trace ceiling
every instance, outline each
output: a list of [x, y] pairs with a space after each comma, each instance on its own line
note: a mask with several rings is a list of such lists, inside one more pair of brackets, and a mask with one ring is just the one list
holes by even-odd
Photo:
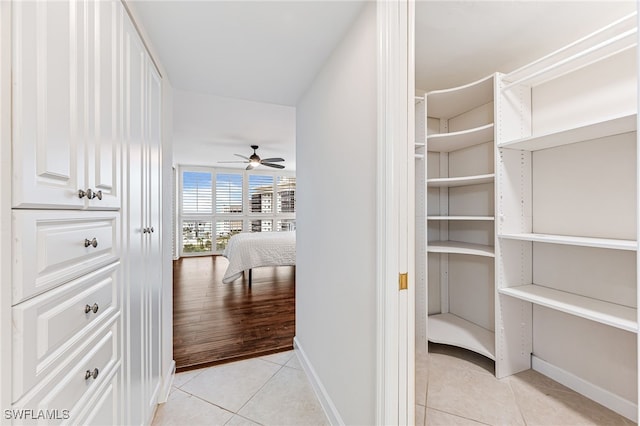
[[416, 1], [416, 87], [425, 91], [454, 87], [478, 80], [497, 71], [508, 72], [529, 63], [594, 31], [635, 10], [636, 1], [599, 1], [552, 1], [548, 0], [532, 1], [448, 1]]
[[[361, 10], [366, 1], [330, 0], [249, 1], [191, 0], [129, 0], [148, 35], [173, 87], [181, 91], [210, 97], [209, 104], [224, 104], [225, 98], [294, 107]], [[416, 88], [426, 91], [452, 87], [480, 79], [496, 71], [508, 72], [569, 43], [635, 10], [636, 1], [528, 1], [524, 0], [498, 1], [420, 1], [416, 1]], [[295, 120], [286, 117], [278, 122], [252, 119], [250, 115], [213, 114], [205, 126], [194, 123], [188, 109], [174, 116], [174, 163], [200, 164], [211, 161], [212, 156], [201, 154], [216, 152], [215, 158], [230, 159], [235, 152], [245, 155], [249, 145], [255, 142], [267, 156], [282, 156], [291, 162], [287, 168], [295, 168]], [[253, 117], [260, 113], [252, 105]], [[243, 107], [237, 107], [238, 114], [243, 114]]]
[[174, 87], [181, 90], [276, 104], [294, 106], [358, 14], [364, 1], [315, 1], [311, 0], [279, 1], [162, 0], [134, 0], [135, 9], [152, 41]]

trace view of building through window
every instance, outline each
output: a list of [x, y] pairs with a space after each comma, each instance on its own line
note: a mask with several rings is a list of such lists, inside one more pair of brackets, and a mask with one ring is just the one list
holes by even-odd
[[182, 254], [195, 254], [222, 253], [232, 235], [241, 232], [266, 232], [295, 230], [295, 203], [296, 177], [243, 171], [239, 172], [227, 170], [205, 169], [200, 168], [196, 170], [183, 170], [181, 174], [182, 180], [182, 192], [180, 213], [182, 226]]

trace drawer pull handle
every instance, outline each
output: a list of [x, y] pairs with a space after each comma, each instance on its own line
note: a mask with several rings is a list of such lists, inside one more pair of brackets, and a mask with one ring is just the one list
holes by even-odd
[[80, 189], [79, 191], [78, 189], [78, 197], [81, 198], [85, 198], [83, 197], [87, 196], [87, 192], [83, 191], [85, 190]]
[[146, 227], [142, 229], [143, 234], [148, 233], [150, 232], [149, 228]]
[[96, 313], [98, 312], [99, 308], [98, 304], [96, 303], [95, 302], [93, 306], [91, 306], [87, 304], [85, 307], [85, 313], [87, 314], [91, 312]]
[[91, 240], [87, 239], [86, 238], [84, 244], [85, 248], [91, 246], [95, 248], [98, 246], [98, 243], [96, 238], [95, 237]]
[[86, 194], [89, 199], [92, 199], [97, 198], [100, 200], [102, 200], [103, 195], [101, 190], [95, 191], [94, 191], [90, 188], [89, 187]]
[[154, 227], [150, 227], [150, 232], [153, 233], [154, 231]]
[[96, 379], [98, 378], [99, 372], [98, 368], [96, 368], [92, 371], [90, 370], [86, 370], [85, 375], [85, 380], [87, 380], [91, 378]]

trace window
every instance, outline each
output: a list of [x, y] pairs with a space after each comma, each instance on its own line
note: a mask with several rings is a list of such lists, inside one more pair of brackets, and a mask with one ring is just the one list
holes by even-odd
[[241, 174], [218, 173], [216, 176], [216, 213], [221, 213], [225, 214], [232, 213], [243, 213], [242, 192], [242, 187], [243, 175]]
[[179, 222], [182, 226], [182, 242], [180, 255], [222, 254], [231, 236], [240, 232], [274, 232], [295, 230], [295, 202], [296, 182], [295, 177], [285, 173], [265, 170], [253, 171], [199, 167], [180, 167], [180, 201]]
[[243, 220], [216, 220], [216, 250], [220, 252], [224, 251], [227, 245], [229, 238], [234, 235], [238, 233], [242, 232], [243, 226]]
[[182, 204], [182, 212], [185, 214], [206, 214], [212, 212], [212, 174], [207, 172], [184, 172], [183, 177]]
[[183, 246], [182, 248], [184, 253], [194, 253], [211, 252], [212, 248], [212, 221], [184, 221], [182, 229], [183, 241]]
[[291, 177], [279, 176], [277, 184], [277, 208], [279, 213], [295, 213], [295, 196], [296, 184], [295, 177]]
[[251, 213], [273, 213], [273, 176], [263, 175], [249, 175], [249, 179], [248, 192], [250, 209]]

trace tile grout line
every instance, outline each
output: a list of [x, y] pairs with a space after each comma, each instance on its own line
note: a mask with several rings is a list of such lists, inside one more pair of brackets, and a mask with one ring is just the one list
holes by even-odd
[[[462, 419], [469, 420], [479, 424], [488, 426], [492, 426], [491, 424], [487, 423], [485, 423], [476, 419], [469, 418], [467, 417], [452, 413], [440, 409], [432, 408], [428, 408], [431, 410], [440, 412], [449, 415]], [[425, 415], [425, 425], [426, 423], [426, 413]]]
[[513, 389], [511, 378], [507, 377], [507, 382], [517, 408], [518, 408], [518, 412], [519, 412], [522, 419], [524, 425], [527, 426], [527, 422], [519, 402], [517, 398], [516, 397], [515, 392]]
[[[236, 414], [240, 412], [261, 390], [281, 371], [284, 366], [285, 365], [273, 363], [272, 364], [280, 365], [280, 366], [266, 382], [248, 398], [248, 399], [238, 410]], [[266, 361], [259, 358], [258, 359], [260, 360], [268, 363], [271, 361]], [[252, 421], [254, 420], [249, 419]]]

